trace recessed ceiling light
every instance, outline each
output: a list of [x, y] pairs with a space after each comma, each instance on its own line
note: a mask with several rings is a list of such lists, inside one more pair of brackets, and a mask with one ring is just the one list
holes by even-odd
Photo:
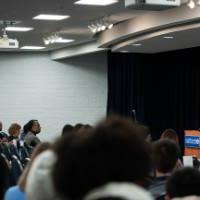
[[51, 20], [55, 21], [62, 20], [69, 18], [71, 16], [65, 15], [55, 15], [45, 14], [41, 14], [39, 15], [34, 17], [33, 19], [38, 20]]
[[69, 39], [59, 38], [55, 40], [55, 43], [67, 43], [74, 42], [74, 40], [73, 39]]
[[171, 36], [165, 36], [162, 38], [167, 39], [173, 39], [175, 37]]
[[25, 46], [21, 47], [21, 49], [28, 50], [38, 50], [46, 48], [47, 47], [35, 46]]
[[75, 4], [83, 5], [87, 5], [102, 6], [107, 6], [118, 2], [118, 0], [78, 0], [80, 1], [76, 1]]
[[135, 43], [131, 45], [134, 46], [138, 46], [136, 47], [141, 46], [143, 45], [140, 43]]
[[25, 32], [33, 30], [33, 28], [29, 27], [20, 27], [8, 26], [7, 28], [6, 26], [6, 31], [20, 32]]

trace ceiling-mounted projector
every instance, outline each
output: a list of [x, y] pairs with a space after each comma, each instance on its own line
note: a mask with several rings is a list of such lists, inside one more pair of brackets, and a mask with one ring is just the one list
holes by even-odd
[[16, 39], [12, 39], [1, 37], [0, 40], [0, 48], [12, 49], [19, 48], [19, 43]]
[[125, 7], [127, 8], [143, 10], [151, 10], [156, 11], [163, 10], [175, 7], [180, 6], [181, 2], [181, 0], [125, 0]]
[[5, 26], [2, 29], [2, 36], [0, 38], [0, 49], [14, 49], [19, 48], [19, 44], [18, 40], [9, 38], [7, 34], [6, 29], [7, 25], [12, 25], [18, 22], [10, 21], [0, 21], [0, 25], [1, 25]]

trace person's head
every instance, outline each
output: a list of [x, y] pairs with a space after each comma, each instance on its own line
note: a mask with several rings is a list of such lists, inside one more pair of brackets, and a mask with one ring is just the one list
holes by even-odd
[[72, 137], [65, 140], [60, 139], [55, 148], [58, 159], [53, 170], [53, 178], [55, 185], [55, 187], [60, 195], [65, 197], [69, 196], [69, 198], [73, 200], [83, 198], [90, 190], [110, 182], [131, 182], [143, 186], [145, 178], [147, 177], [150, 171], [150, 148], [148, 143], [137, 135], [142, 134], [143, 129], [139, 124], [135, 124], [126, 119], [118, 117], [111, 117], [98, 124], [97, 127], [88, 132], [83, 132], [80, 134], [76, 134]]
[[74, 128], [75, 131], [79, 131], [84, 125], [80, 123], [79, 123], [75, 125]]
[[0, 155], [0, 170], [1, 174], [0, 183], [0, 199], [3, 199], [4, 194], [9, 185], [9, 168], [7, 163], [6, 162], [6, 161], [2, 155]]
[[141, 131], [140, 135], [141, 134], [140, 136], [145, 140], [148, 142], [151, 142], [152, 138], [151, 137], [151, 132], [149, 127], [138, 121], [134, 121], [133, 124], [134, 122], [137, 126], [137, 123], [141, 128], [142, 130], [143, 128], [143, 131]]
[[21, 128], [20, 124], [16, 123], [15, 123], [11, 124], [11, 125], [8, 130], [9, 135], [11, 136], [18, 137], [20, 133]]
[[26, 124], [24, 126], [24, 133], [26, 133], [31, 132], [35, 134], [39, 134], [41, 130], [41, 127], [38, 121], [39, 120], [31, 120]]
[[52, 144], [48, 142], [43, 142], [36, 146], [36, 147], [33, 152], [32, 151], [31, 157], [29, 162], [19, 179], [18, 185], [19, 184], [21, 190], [24, 191], [25, 187], [28, 174], [32, 165], [35, 160], [36, 157], [42, 153], [47, 150], [52, 149]]
[[179, 143], [179, 140], [177, 132], [173, 129], [166, 129], [161, 135], [161, 139], [167, 139], [172, 140], [177, 143]]
[[196, 196], [200, 196], [200, 171], [196, 170], [198, 169], [190, 168], [184, 168], [182, 169], [177, 171], [173, 173], [171, 177], [168, 180], [166, 188], [167, 195], [168, 199], [176, 198], [177, 197]]
[[4, 130], [3, 129], [3, 124], [0, 120], [0, 131]]
[[175, 169], [177, 162], [179, 158], [180, 152], [178, 145], [174, 141], [166, 139], [165, 139], [157, 141], [153, 145], [153, 158], [154, 166], [156, 170], [156, 172], [164, 174], [170, 173]]
[[68, 124], [67, 124], [63, 127], [61, 135], [64, 136], [72, 133], [70, 132], [73, 132], [74, 128], [72, 125]]
[[84, 132], [90, 132], [94, 129], [91, 125], [87, 124], [83, 125], [82, 125], [80, 129], [75, 129], [74, 133], [77, 134], [82, 134]]

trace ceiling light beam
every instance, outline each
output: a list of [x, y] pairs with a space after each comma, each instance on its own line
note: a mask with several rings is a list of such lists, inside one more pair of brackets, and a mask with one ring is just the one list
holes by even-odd
[[33, 18], [33, 19], [38, 20], [48, 20], [57, 21], [66, 19], [70, 17], [69, 15], [59, 15], [45, 14], [41, 14], [39, 15], [38, 15], [34, 17]]
[[107, 6], [113, 4], [118, 3], [118, 0], [80, 0], [78, 1], [77, 1], [73, 4], [84, 5], [99, 6]]

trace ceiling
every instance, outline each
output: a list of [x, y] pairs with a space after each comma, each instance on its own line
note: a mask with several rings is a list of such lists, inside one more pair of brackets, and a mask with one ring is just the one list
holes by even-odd
[[[48, 46], [44, 51], [50, 51], [77, 44], [83, 43], [94, 40], [93, 36], [87, 26], [89, 21], [101, 18], [109, 15], [112, 22], [117, 23], [136, 16], [141, 15], [145, 13], [145, 11], [139, 11], [129, 10], [125, 9], [124, 4], [124, 0], [119, 0], [119, 2], [115, 4], [108, 6], [90, 6], [76, 5], [74, 4], [75, 0], [10, 0], [1, 0], [0, 13], [0, 20], [13, 20], [22, 22], [17, 26], [35, 27], [33, 31], [25, 32], [8, 32], [9, 38], [16, 38], [20, 42], [20, 46], [44, 46], [42, 37], [49, 35], [54, 32], [58, 32], [63, 38], [74, 39], [75, 42], [68, 44], [53, 44]], [[72, 17], [66, 20], [58, 21], [46, 21], [32, 20], [32, 18], [39, 14], [58, 14], [69, 15]], [[16, 50], [11, 50], [9, 51], [16, 51]], [[18, 52], [23, 50], [17, 50]]]
[[200, 33], [200, 28], [196, 28], [194, 29], [190, 29], [182, 31], [178, 31], [168, 34], [164, 34], [155, 36], [148, 39], [142, 40], [135, 44], [142, 44], [137, 46], [132, 45], [128, 45], [117, 51], [119, 51], [123, 53], [131, 52], [140, 53], [157, 53], [170, 51], [188, 48], [196, 47], [200, 46], [200, 41], [199, 37]]

